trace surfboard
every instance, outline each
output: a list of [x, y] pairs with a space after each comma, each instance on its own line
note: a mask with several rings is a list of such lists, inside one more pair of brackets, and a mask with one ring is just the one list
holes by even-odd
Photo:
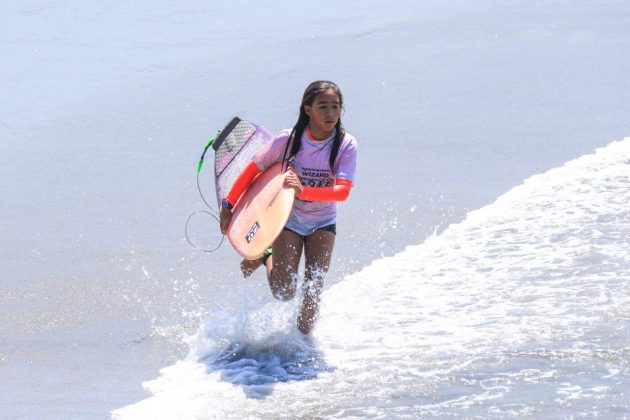
[[286, 188], [282, 186], [287, 173], [283, 172], [281, 163], [277, 163], [257, 176], [253, 182], [236, 204], [233, 210], [233, 214], [228, 231], [228, 239], [236, 251], [246, 259], [251, 260], [261, 257], [264, 252], [273, 242], [281, 232], [287, 221], [293, 205], [295, 191], [290, 188]]
[[[234, 249], [243, 257], [251, 260], [259, 258], [281, 232], [288, 219], [294, 201], [294, 190], [281, 188], [286, 174], [282, 174], [282, 164], [276, 164], [257, 176], [252, 184], [235, 205], [227, 236]], [[237, 177], [250, 162], [253, 154], [273, 139], [273, 135], [261, 126], [234, 116], [213, 142], [212, 146], [215, 151], [215, 183], [218, 207], [222, 198], [228, 193]]]

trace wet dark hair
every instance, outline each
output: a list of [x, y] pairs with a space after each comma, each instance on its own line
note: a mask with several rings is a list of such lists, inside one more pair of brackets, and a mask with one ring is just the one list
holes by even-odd
[[[302, 136], [308, 125], [310, 120], [304, 109], [304, 105], [311, 106], [318, 95], [328, 90], [332, 90], [338, 95], [341, 109], [343, 109], [343, 96], [338, 86], [334, 83], [330, 81], [316, 81], [309, 84], [304, 92], [300, 108], [298, 120], [290, 133], [285, 150], [283, 160], [288, 162], [295, 158], [300, 148]], [[345, 131], [342, 125], [340, 116], [336, 124], [336, 133], [333, 142], [329, 162], [331, 170], [335, 173], [334, 165]], [[291, 146], [289, 151], [289, 144]]]

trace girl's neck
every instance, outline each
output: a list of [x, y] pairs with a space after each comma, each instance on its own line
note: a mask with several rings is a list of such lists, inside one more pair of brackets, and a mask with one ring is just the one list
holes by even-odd
[[328, 139], [332, 135], [333, 131], [327, 133], [315, 131], [312, 130], [310, 126], [306, 128], [306, 132], [308, 136], [311, 141], [323, 141]]

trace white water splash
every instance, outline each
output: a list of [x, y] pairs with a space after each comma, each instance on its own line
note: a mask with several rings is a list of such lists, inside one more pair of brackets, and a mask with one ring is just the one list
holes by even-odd
[[[243, 311], [241, 319], [216, 319], [204, 327], [187, 359], [162, 370], [160, 378], [146, 384], [153, 397], [114, 412], [114, 418], [276, 418], [457, 417], [590, 416], [621, 417], [630, 413], [630, 220], [630, 137], [545, 173], [532, 177], [490, 205], [469, 214], [465, 221], [395, 256], [379, 260], [328, 289], [322, 299], [321, 318], [314, 334], [318, 344], [305, 342], [293, 332], [294, 309], [291, 304], [271, 303], [259, 309]], [[290, 372], [291, 364], [304, 364], [303, 371]]]

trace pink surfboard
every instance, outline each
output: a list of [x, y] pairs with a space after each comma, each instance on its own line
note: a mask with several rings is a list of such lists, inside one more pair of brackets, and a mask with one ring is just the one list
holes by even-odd
[[290, 188], [283, 188], [282, 185], [287, 173], [282, 173], [282, 163], [277, 163], [258, 176], [235, 205], [232, 218], [228, 230], [228, 238], [235, 250], [246, 259], [253, 260], [261, 257], [264, 252], [273, 242], [281, 232], [287, 221], [293, 205], [295, 191]]

